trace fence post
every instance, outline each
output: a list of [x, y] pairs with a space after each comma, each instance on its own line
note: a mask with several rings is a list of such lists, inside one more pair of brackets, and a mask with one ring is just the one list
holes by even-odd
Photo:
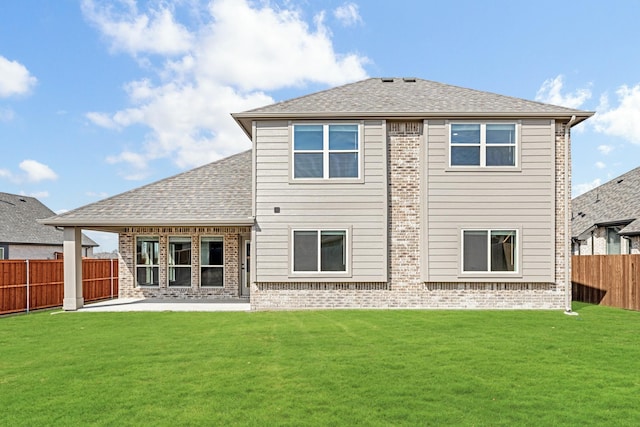
[[30, 305], [30, 292], [29, 286], [30, 282], [29, 271], [29, 259], [25, 259], [26, 265], [26, 313], [29, 313]]
[[113, 261], [114, 260], [110, 259], [110, 295], [111, 293], [110, 299], [113, 299]]

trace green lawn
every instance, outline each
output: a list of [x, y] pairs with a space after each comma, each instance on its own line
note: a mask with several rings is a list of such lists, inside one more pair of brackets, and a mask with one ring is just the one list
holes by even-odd
[[640, 425], [640, 313], [587, 305], [575, 305], [580, 316], [567, 316], [558, 311], [329, 311], [237, 313], [40, 313], [0, 318], [0, 426], [71, 425], [471, 425]]

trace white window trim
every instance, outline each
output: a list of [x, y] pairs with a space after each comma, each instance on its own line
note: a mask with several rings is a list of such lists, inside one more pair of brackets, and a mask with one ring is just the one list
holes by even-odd
[[[484, 170], [501, 171], [520, 171], [521, 121], [452, 121], [447, 123], [447, 135], [448, 140], [447, 155], [447, 160], [448, 170], [476, 170], [480, 169]], [[480, 165], [452, 165], [451, 155], [452, 147], [457, 146], [461, 146], [474, 147], [479, 145], [473, 144], [452, 144], [451, 139], [452, 125], [461, 124], [468, 125], [475, 124], [480, 125]], [[486, 144], [486, 125], [511, 124], [515, 125], [515, 135], [516, 139], [514, 144]], [[496, 165], [486, 166], [486, 151], [487, 147], [505, 147], [507, 146], [515, 146], [514, 157], [514, 165], [508, 165], [500, 166]]]
[[[172, 235], [167, 238], [166, 276], [167, 278], [167, 287], [174, 288], [189, 288], [193, 287], [193, 240], [190, 235]], [[174, 264], [169, 264], [172, 256], [170, 252], [171, 246], [171, 238], [176, 238], [185, 240], [189, 239], [191, 247], [190, 265]], [[170, 272], [172, 267], [175, 268], [190, 268], [190, 285], [170, 285], [171, 280], [171, 276]]]
[[[135, 237], [134, 244], [135, 273], [134, 276], [136, 287], [145, 288], [151, 288], [156, 289], [160, 287], [160, 266], [161, 262], [160, 257], [160, 253], [161, 239], [159, 235], [140, 235]], [[137, 248], [139, 239], [157, 239], [158, 245], [158, 264], [137, 264], [138, 255]], [[137, 277], [139, 267], [158, 268], [158, 285], [142, 285], [138, 283], [138, 275]]]
[[[225, 287], [226, 283], [225, 266], [226, 258], [226, 254], [225, 241], [224, 236], [216, 235], [204, 235], [199, 238], [198, 256], [199, 272], [199, 287], [207, 289], [220, 289]], [[219, 239], [222, 243], [223, 252], [222, 257], [223, 265], [201, 264], [202, 244], [203, 237], [205, 239], [210, 239], [212, 238]], [[222, 268], [222, 285], [214, 286], [206, 285], [206, 286], [202, 284], [202, 267], [218, 267]]]
[[[330, 122], [326, 123], [310, 122], [290, 122], [290, 164], [289, 179], [290, 183], [316, 183], [320, 182], [324, 183], [328, 182], [335, 183], [356, 183], [363, 182], [363, 161], [364, 154], [363, 139], [362, 135], [364, 130], [362, 122], [347, 121], [349, 122]], [[323, 127], [323, 146], [322, 150], [323, 158], [323, 177], [295, 178], [295, 153], [320, 153], [320, 150], [295, 150], [295, 125], [318, 125]], [[358, 129], [358, 150], [329, 150], [329, 127], [335, 125], [355, 125]], [[334, 152], [339, 153], [357, 153], [358, 157], [357, 161], [358, 171], [357, 177], [329, 177], [329, 154]]]
[[[522, 277], [522, 260], [521, 227], [507, 226], [502, 227], [464, 227], [459, 229], [459, 275], [462, 277], [510, 277], [517, 278]], [[487, 250], [487, 265], [489, 269], [491, 265], [491, 256], [490, 237], [492, 231], [511, 231], [515, 232], [516, 247], [514, 256], [515, 262], [515, 271], [464, 271], [464, 231], [482, 231], [488, 233]]]
[[[338, 278], [351, 277], [351, 239], [352, 231], [351, 227], [339, 227], [325, 227], [321, 228], [305, 227], [289, 227], [290, 267], [289, 269], [291, 277], [309, 277], [318, 278], [325, 277]], [[345, 271], [321, 271], [321, 239], [318, 237], [318, 248], [317, 271], [294, 271], [294, 233], [298, 231], [313, 231], [317, 232], [319, 236], [322, 231], [345, 231]]]

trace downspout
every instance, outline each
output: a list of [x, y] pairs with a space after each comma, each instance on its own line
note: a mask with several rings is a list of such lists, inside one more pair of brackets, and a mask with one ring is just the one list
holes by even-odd
[[569, 214], [571, 195], [569, 192], [569, 186], [570, 180], [569, 176], [570, 160], [570, 131], [571, 127], [576, 121], [576, 117], [574, 114], [564, 128], [564, 134], [565, 151], [564, 160], [564, 188], [565, 192], [564, 203], [564, 212], [565, 216], [564, 221], [564, 227], [565, 275], [565, 313], [570, 315], [577, 314], [572, 312], [571, 306], [572, 298], [572, 287], [570, 267], [571, 262], [570, 245], [570, 240], [569, 235], [570, 231], [569, 222]]

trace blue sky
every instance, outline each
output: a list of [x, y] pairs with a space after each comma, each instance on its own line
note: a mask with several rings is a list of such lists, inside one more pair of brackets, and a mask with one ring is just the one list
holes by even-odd
[[[67, 211], [249, 148], [250, 143], [229, 114], [372, 76], [412, 76], [507, 95], [594, 111], [598, 114], [573, 130], [573, 184], [574, 196], [640, 165], [640, 26], [636, 25], [640, 9], [638, 1], [582, 2], [451, 1], [398, 0], [376, 1], [290, 0], [276, 1], [216, 0], [109, 1], [33, 0], [0, 1], [0, 191], [35, 196], [55, 212]], [[91, 234], [107, 252], [116, 248], [116, 236]]]

